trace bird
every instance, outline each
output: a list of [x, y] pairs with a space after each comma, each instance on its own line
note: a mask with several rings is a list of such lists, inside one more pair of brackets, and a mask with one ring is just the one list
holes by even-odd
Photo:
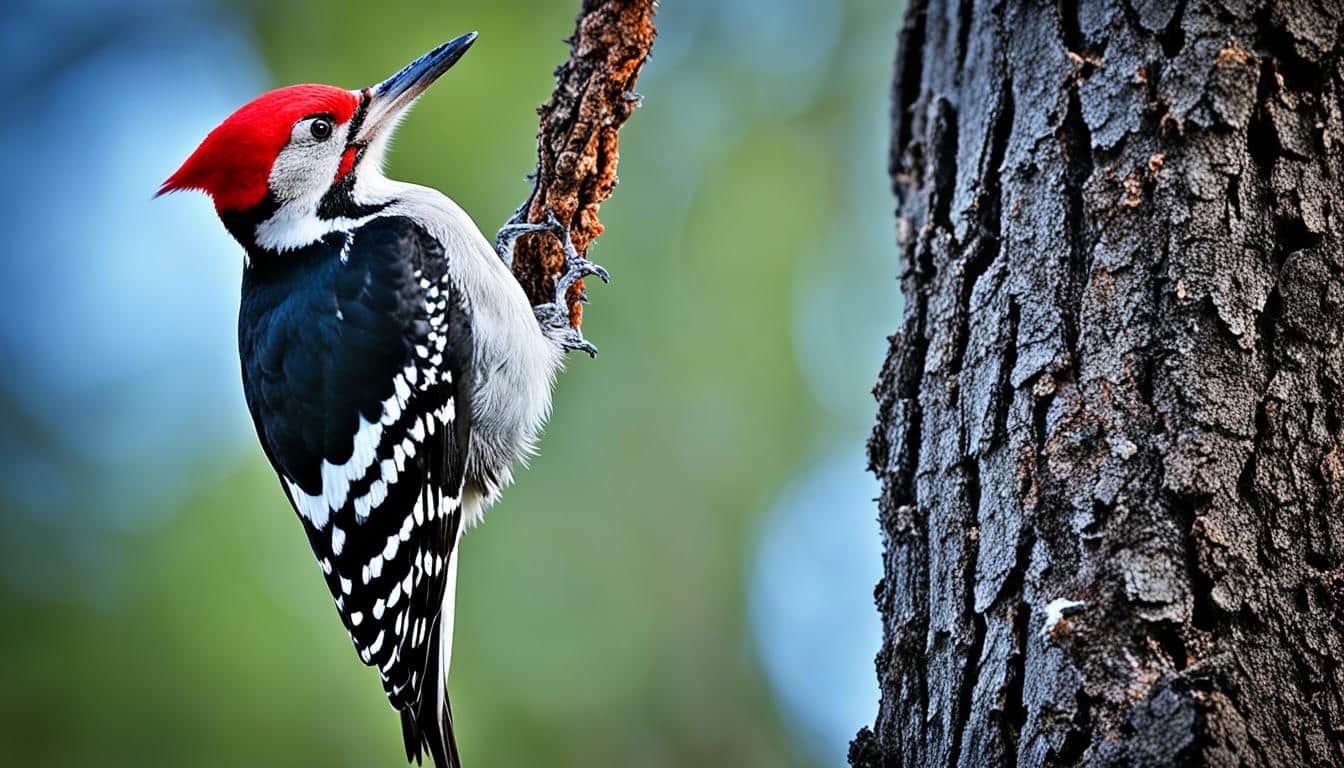
[[[296, 514], [361, 662], [377, 669], [389, 703], [400, 715], [407, 760], [419, 764], [426, 754], [437, 768], [461, 766], [447, 690], [460, 539], [513, 480], [513, 467], [533, 455], [551, 408], [553, 386], [568, 351], [597, 352], [571, 323], [566, 293], [583, 276], [609, 277], [604, 269], [580, 256], [552, 211], [540, 223], [523, 222], [517, 213], [491, 243], [462, 208], [437, 189], [387, 179], [382, 166], [395, 128], [428, 87], [456, 64], [478, 38], [474, 31], [437, 46], [379, 84], [355, 90], [316, 84], [291, 85], [264, 93], [229, 115], [161, 186], [156, 194], [195, 189], [209, 196], [223, 225], [244, 250], [238, 334], [243, 391], [259, 442]], [[512, 243], [523, 234], [543, 232], [558, 237], [565, 252], [565, 271], [554, 278], [555, 298], [533, 306], [511, 270]]]

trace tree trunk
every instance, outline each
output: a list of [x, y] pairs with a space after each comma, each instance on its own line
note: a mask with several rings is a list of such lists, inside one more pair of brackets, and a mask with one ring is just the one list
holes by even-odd
[[1129, 765], [1344, 765], [1344, 310], [1341, 21], [1341, 3], [1131, 0], [1041, 2], [913, 0], [900, 40], [893, 91], [891, 172], [897, 197], [905, 313], [876, 390], [881, 407], [870, 445], [871, 467], [884, 484], [879, 510], [886, 539], [885, 575], [876, 592], [885, 638], [876, 662], [882, 697], [875, 727], [861, 731], [849, 754], [854, 766]]

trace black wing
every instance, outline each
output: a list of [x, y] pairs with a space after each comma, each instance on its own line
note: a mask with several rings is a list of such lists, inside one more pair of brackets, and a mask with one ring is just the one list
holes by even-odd
[[409, 218], [384, 217], [295, 253], [255, 259], [245, 275], [240, 335], [245, 392], [262, 444], [304, 525], [341, 616], [363, 662], [378, 668], [392, 706], [402, 712], [409, 749], [418, 757], [422, 738], [436, 752], [434, 741], [451, 746], [451, 732], [429, 739], [448, 703], [442, 696], [438, 639], [446, 582], [461, 524], [461, 503], [470, 431], [470, 327], [462, 301], [450, 282], [442, 245]]

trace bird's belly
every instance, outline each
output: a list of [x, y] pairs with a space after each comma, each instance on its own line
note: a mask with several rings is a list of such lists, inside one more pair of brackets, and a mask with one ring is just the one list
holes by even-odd
[[478, 373], [472, 396], [472, 434], [466, 482], [480, 494], [483, 508], [494, 501], [502, 488], [512, 482], [512, 464], [533, 454], [541, 431], [550, 412], [553, 381], [562, 361], [562, 352], [542, 334], [529, 306], [524, 303], [523, 308], [510, 307], [486, 323], [476, 325], [473, 331], [477, 336], [475, 369]]

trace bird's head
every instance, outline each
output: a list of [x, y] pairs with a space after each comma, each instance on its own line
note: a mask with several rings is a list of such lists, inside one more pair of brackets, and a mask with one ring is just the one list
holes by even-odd
[[382, 159], [395, 127], [421, 93], [459, 60], [478, 36], [473, 32], [442, 44], [377, 85], [353, 91], [325, 85], [295, 85], [268, 92], [239, 108], [212, 131], [179, 169], [162, 184], [157, 194], [189, 189], [201, 190], [212, 198], [219, 216], [231, 233], [249, 250], [282, 251], [309, 243], [352, 220], [380, 209]]

